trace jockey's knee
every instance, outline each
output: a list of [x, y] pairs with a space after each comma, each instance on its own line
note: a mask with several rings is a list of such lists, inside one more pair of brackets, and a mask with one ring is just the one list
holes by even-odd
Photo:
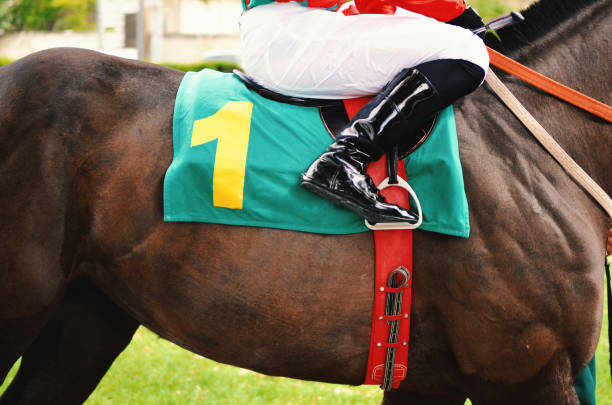
[[445, 29], [445, 39], [444, 37], [445, 48], [437, 54], [438, 59], [452, 59], [463, 60], [479, 67], [485, 74], [481, 78], [481, 82], [484, 80], [489, 64], [489, 56], [485, 45], [481, 38], [464, 28], [453, 26], [447, 26]]
[[470, 93], [479, 87], [485, 77], [486, 71], [480, 66], [467, 60], [461, 59], [441, 59], [423, 63], [415, 67], [418, 70], [430, 81], [438, 93], [440, 100], [440, 109], [451, 104], [456, 100]]

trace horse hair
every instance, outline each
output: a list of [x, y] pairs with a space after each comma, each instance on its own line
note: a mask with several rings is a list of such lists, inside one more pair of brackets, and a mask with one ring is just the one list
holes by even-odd
[[591, 5], [599, 2], [602, 0], [541, 0], [532, 4], [526, 9], [521, 12], [525, 20], [517, 24], [500, 29], [498, 33], [502, 41], [505, 53], [512, 53], [532, 44], [558, 26], [577, 14], [582, 10]]

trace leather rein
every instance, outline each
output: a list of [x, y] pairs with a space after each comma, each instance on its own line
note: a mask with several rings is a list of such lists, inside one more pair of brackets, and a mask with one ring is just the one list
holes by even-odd
[[[494, 73], [490, 69], [487, 76], [487, 82], [500, 98], [538, 140], [547, 151], [555, 158], [571, 177], [589, 193], [601, 206], [607, 213], [612, 218], [612, 199], [560, 146], [523, 106]], [[576, 91], [534, 71], [490, 48], [487, 48], [490, 56], [490, 63], [504, 71], [511, 74], [544, 91], [603, 119], [612, 123], [612, 107]]]
[[612, 107], [609, 106], [540, 74], [492, 49], [487, 47], [491, 64], [510, 74], [515, 76], [532, 85], [573, 105], [599, 117], [609, 122], [612, 122]]

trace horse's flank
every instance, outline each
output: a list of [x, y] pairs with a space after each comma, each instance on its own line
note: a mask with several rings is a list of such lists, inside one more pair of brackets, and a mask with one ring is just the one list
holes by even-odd
[[[76, 49], [58, 49], [35, 54], [0, 69], [0, 234], [10, 235], [0, 250], [0, 330], [12, 332], [0, 334], [0, 381], [18, 356], [24, 355], [21, 370], [0, 403], [82, 403], [141, 323], [173, 342], [213, 359], [270, 374], [357, 385], [363, 381], [367, 360], [373, 284], [371, 235], [326, 236], [278, 230], [162, 222], [162, 177], [172, 158], [171, 127], [174, 96], [183, 74], [172, 70]], [[471, 211], [472, 236], [467, 240], [422, 232], [415, 235], [414, 287], [408, 376], [399, 390], [385, 396], [385, 403], [463, 403], [467, 395], [477, 404], [578, 404], [570, 383], [592, 357], [601, 323], [603, 250], [610, 223], [598, 206], [564, 173], [485, 87], [457, 105], [460, 146]], [[607, 103], [610, 99], [608, 63], [592, 63], [594, 56], [609, 61], [611, 1], [578, 2], [583, 10], [517, 52], [523, 63]], [[509, 86], [534, 115], [609, 194], [612, 190], [611, 133], [608, 125], [509, 78]], [[540, 7], [556, 7], [547, 0]]]

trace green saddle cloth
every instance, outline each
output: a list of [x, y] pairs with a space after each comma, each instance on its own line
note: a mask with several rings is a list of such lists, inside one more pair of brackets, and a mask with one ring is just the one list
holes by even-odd
[[[205, 69], [198, 73], [192, 72], [186, 74], [178, 90], [173, 119], [173, 159], [164, 179], [164, 220], [213, 223], [277, 228], [328, 234], [345, 234], [367, 231], [363, 220], [356, 215], [308, 192], [299, 185], [300, 175], [333, 141], [322, 122], [317, 108], [296, 106], [269, 100], [248, 89], [235, 75]], [[449, 107], [441, 113], [438, 124], [425, 143], [405, 160], [407, 179], [419, 197], [424, 215], [424, 222], [420, 229], [464, 237], [469, 237], [469, 218], [458, 148], [453, 109]]]

